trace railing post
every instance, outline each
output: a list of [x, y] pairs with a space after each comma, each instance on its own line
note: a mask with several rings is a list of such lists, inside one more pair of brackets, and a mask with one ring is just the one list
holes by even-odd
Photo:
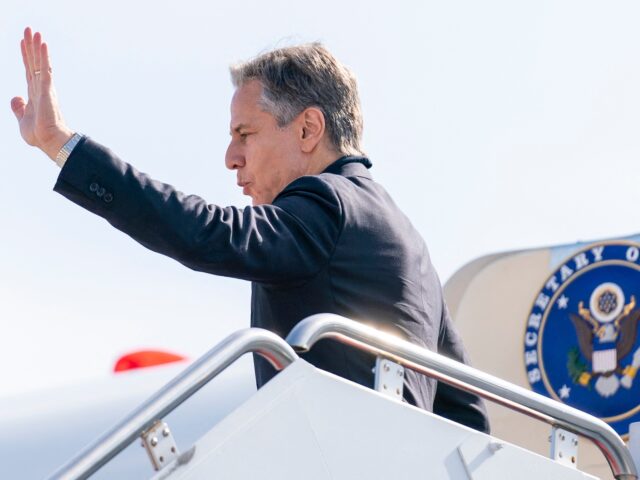
[[640, 422], [635, 422], [630, 424], [628, 448], [635, 464], [636, 469], [640, 470]]

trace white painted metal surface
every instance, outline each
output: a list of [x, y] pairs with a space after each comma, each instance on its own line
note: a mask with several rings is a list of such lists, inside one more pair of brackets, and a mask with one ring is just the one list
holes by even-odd
[[374, 390], [389, 396], [391, 398], [401, 401], [403, 397], [404, 379], [404, 368], [400, 365], [386, 358], [377, 357], [374, 369], [375, 373], [374, 384]]
[[163, 468], [177, 458], [179, 454], [178, 446], [174, 439], [169, 426], [166, 422], [159, 421], [148, 430], [141, 435], [141, 443], [147, 452], [153, 467], [156, 471], [162, 470]]
[[192, 480], [218, 478], [249, 479], [355, 479], [413, 478], [486, 480], [513, 479], [577, 480], [596, 478], [536, 454], [441, 418], [315, 368], [299, 359], [283, 371], [236, 410], [219, 423], [176, 461], [155, 476], [153, 480]]
[[550, 435], [551, 451], [550, 458], [558, 462], [574, 468], [577, 468], [578, 456], [578, 435], [560, 428], [553, 427]]

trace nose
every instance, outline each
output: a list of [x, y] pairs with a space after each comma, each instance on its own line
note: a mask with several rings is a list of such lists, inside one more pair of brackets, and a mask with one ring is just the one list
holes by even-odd
[[228, 169], [233, 170], [243, 167], [245, 163], [245, 159], [241, 149], [236, 146], [232, 140], [227, 149], [225, 157], [225, 165]]

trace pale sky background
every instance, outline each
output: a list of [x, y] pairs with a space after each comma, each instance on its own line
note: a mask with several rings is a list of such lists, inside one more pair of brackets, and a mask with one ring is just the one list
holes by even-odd
[[443, 282], [469, 260], [490, 253], [638, 233], [640, 196], [640, 4], [636, 1], [387, 1], [259, 2], [43, 1], [3, 0], [0, 8], [0, 112], [1, 165], [0, 170], [0, 379], [0, 396], [106, 374], [120, 353], [143, 347], [165, 348], [195, 357], [249, 321], [249, 284], [195, 272], [149, 251], [100, 220], [51, 191], [59, 170], [45, 155], [23, 144], [9, 105], [10, 97], [27, 93], [18, 43], [26, 24], [42, 32], [50, 45], [60, 103], [69, 126], [114, 149], [123, 159], [155, 177], [220, 205], [248, 204], [223, 162], [228, 137], [229, 103], [232, 94], [227, 65], [279, 45], [319, 39], [358, 76], [365, 119], [365, 146], [374, 164], [373, 176], [387, 188], [424, 236]]

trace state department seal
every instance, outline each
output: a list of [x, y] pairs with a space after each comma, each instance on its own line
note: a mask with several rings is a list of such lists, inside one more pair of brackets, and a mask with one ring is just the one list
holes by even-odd
[[640, 420], [640, 381], [636, 381], [636, 374], [640, 366], [640, 340], [637, 335], [640, 316], [640, 244], [629, 242], [606, 242], [592, 245], [565, 260], [547, 280], [535, 298], [527, 320], [524, 341], [524, 361], [529, 383], [534, 391], [587, 412], [607, 422], [622, 436], [628, 433], [630, 423]]

